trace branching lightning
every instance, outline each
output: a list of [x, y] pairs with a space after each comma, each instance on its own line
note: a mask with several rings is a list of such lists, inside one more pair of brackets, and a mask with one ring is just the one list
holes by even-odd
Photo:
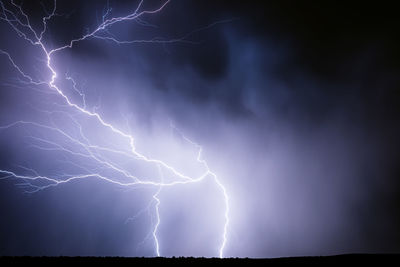
[[[69, 118], [79, 131], [78, 137], [70, 134], [55, 123], [50, 125], [38, 122], [19, 120], [0, 127], [0, 131], [16, 127], [32, 127], [58, 136], [70, 144], [67, 145], [45, 137], [29, 136], [33, 142], [30, 146], [43, 151], [58, 151], [70, 156], [90, 160], [93, 164], [84, 165], [76, 167], [80, 174], [61, 173], [55, 177], [43, 175], [28, 166], [18, 166], [25, 171], [23, 175], [10, 170], [0, 170], [1, 179], [14, 178], [22, 181], [21, 185], [25, 186], [28, 192], [32, 193], [80, 179], [96, 178], [114, 184], [125, 187], [132, 187], [140, 185], [155, 187], [156, 191], [153, 195], [153, 204], [148, 207], [154, 208], [155, 218], [151, 234], [154, 241], [155, 255], [160, 256], [160, 248], [157, 234], [158, 228], [162, 221], [159, 214], [160, 200], [159, 194], [163, 188], [181, 184], [197, 183], [207, 178], [211, 178], [220, 190], [225, 203], [223, 232], [221, 234], [221, 243], [218, 254], [222, 258], [227, 240], [227, 233], [229, 221], [229, 198], [225, 188], [215, 173], [211, 171], [207, 162], [202, 156], [203, 147], [189, 139], [173, 126], [175, 130], [179, 132], [182, 138], [197, 149], [197, 161], [204, 169], [203, 173], [197, 177], [187, 175], [162, 160], [149, 157], [138, 151], [135, 146], [134, 137], [105, 120], [99, 112], [88, 110], [84, 93], [78, 89], [76, 80], [67, 74], [59, 74], [53, 64], [53, 56], [63, 50], [72, 48], [76, 43], [91, 39], [110, 41], [118, 44], [190, 42], [187, 38], [191, 33], [178, 39], [166, 40], [159, 38], [147, 40], [120, 40], [110, 32], [110, 26], [121, 22], [136, 21], [139, 25], [154, 27], [141, 18], [146, 14], [154, 14], [163, 10], [171, 0], [167, 0], [154, 10], [142, 10], [144, 0], [140, 1], [133, 12], [125, 16], [115, 17], [110, 17], [111, 8], [107, 8], [102, 17], [102, 22], [92, 31], [62, 46], [50, 49], [46, 45], [44, 39], [48, 29], [48, 23], [56, 15], [57, 5], [56, 0], [50, 11], [43, 7], [47, 15], [42, 18], [42, 30], [35, 30], [32, 26], [29, 16], [24, 12], [23, 7], [12, 0], [6, 4], [0, 0], [0, 20], [8, 24], [18, 36], [31, 45], [39, 48], [43, 53], [47, 69], [51, 75], [48, 79], [41, 80], [26, 72], [8, 52], [0, 49], [0, 56], [7, 60], [19, 75], [19, 82], [25, 86], [45, 86], [63, 100], [65, 105], [70, 111], [45, 111], [53, 114], [58, 113]], [[101, 126], [104, 132], [111, 132], [126, 141], [128, 149], [96, 145], [84, 132], [81, 125], [73, 116], [73, 112], [78, 113], [94, 120]], [[134, 175], [127, 169], [103, 155], [103, 152], [121, 156], [133, 161], [139, 161], [153, 166], [158, 169], [161, 179], [155, 181], [145, 177], [138, 177]], [[57, 83], [58, 79], [63, 79], [69, 81], [72, 87], [79, 95], [82, 101], [81, 105], [74, 102]], [[171, 181], [165, 181], [162, 173], [168, 173], [175, 178]], [[115, 179], [109, 172], [117, 175], [124, 179]], [[76, 164], [70, 160], [70, 164]]]

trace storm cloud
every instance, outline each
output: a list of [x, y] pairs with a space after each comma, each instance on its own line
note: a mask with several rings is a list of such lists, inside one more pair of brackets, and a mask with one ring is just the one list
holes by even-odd
[[[86, 106], [99, 111], [107, 121], [133, 133], [137, 149], [148, 155], [166, 160], [191, 173], [199, 171], [189, 161], [196, 158], [196, 151], [170, 126], [171, 122], [182, 133], [203, 147], [202, 155], [229, 192], [230, 215], [225, 256], [240, 257], [271, 257], [352, 253], [400, 253], [399, 116], [399, 82], [400, 60], [398, 36], [399, 21], [392, 6], [386, 5], [276, 1], [202, 1], [172, 0], [160, 13], [144, 15], [143, 22], [124, 22], [111, 27], [109, 31], [123, 40], [173, 40], [185, 37], [184, 42], [119, 44], [91, 38], [53, 56], [57, 72], [72, 76], [86, 95]], [[148, 188], [129, 189], [114, 187], [95, 180], [78, 181], [26, 195], [13, 179], [1, 179], [0, 184], [0, 255], [84, 255], [153, 256], [155, 250], [147, 235], [151, 231], [152, 217], [145, 214], [133, 220], [128, 220], [145, 208], [154, 192]], [[217, 189], [205, 181], [200, 184], [165, 189], [160, 194], [160, 251], [163, 256], [215, 256], [220, 240], [223, 205]], [[1, 56], [0, 118], [1, 126], [16, 120], [35, 120], [57, 124], [57, 119], [68, 121], [60, 115], [47, 119], [42, 110], [65, 110], [62, 99], [56, 99], [43, 88], [16, 88], [11, 82], [18, 76], [5, 56]], [[109, 6], [114, 17], [135, 9], [139, 1], [58, 1], [57, 16], [50, 22], [44, 40], [49, 47], [58, 47], [96, 27]], [[14, 169], [22, 165], [52, 174], [74, 169], [42, 151], [38, 155], [27, 144], [35, 132], [17, 129], [0, 132], [0, 169]], [[0, 21], [2, 38], [0, 49], [9, 51], [20, 65], [41, 78], [50, 77], [40, 52], [21, 40], [4, 21]], [[36, 1], [25, 1], [22, 6], [32, 18], [32, 23], [40, 27], [44, 8]], [[56, 82], [79, 106], [84, 104], [64, 76]], [[98, 141], [123, 146], [123, 142], [106, 133]], [[160, 1], [144, 1], [144, 9], [160, 6]], [[76, 119], [91, 124], [80, 115], [73, 114]], [[44, 1], [44, 6], [51, 7], [53, 1]], [[93, 139], [101, 129], [93, 128]], [[67, 128], [69, 124], [59, 123], [59, 127]]]

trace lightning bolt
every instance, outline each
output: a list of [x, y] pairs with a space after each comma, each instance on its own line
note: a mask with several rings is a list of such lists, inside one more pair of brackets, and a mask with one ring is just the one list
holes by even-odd
[[[79, 174], [61, 173], [54, 177], [40, 174], [35, 169], [21, 165], [19, 168], [31, 174], [28, 175], [9, 170], [0, 170], [3, 179], [14, 178], [23, 181], [20, 185], [27, 188], [27, 192], [32, 193], [76, 180], [95, 178], [124, 187], [141, 186], [154, 186], [156, 190], [152, 197], [155, 215], [155, 222], [151, 233], [155, 246], [155, 254], [160, 257], [160, 248], [157, 233], [161, 220], [159, 210], [161, 201], [158, 195], [163, 188], [181, 184], [197, 183], [207, 178], [211, 178], [219, 189], [224, 200], [224, 222], [218, 254], [222, 259], [227, 240], [227, 234], [229, 222], [229, 199], [226, 189], [215, 173], [211, 171], [207, 162], [202, 156], [203, 147], [188, 138], [173, 125], [173, 129], [178, 132], [183, 139], [197, 149], [197, 162], [203, 166], [204, 170], [202, 174], [197, 177], [192, 177], [181, 172], [176, 168], [161, 160], [149, 157], [137, 151], [135, 147], [134, 137], [105, 120], [99, 112], [88, 110], [84, 93], [78, 89], [76, 81], [69, 74], [64, 75], [65, 80], [69, 81], [82, 100], [82, 105], [75, 102], [57, 84], [58, 79], [63, 76], [58, 74], [53, 64], [53, 55], [66, 49], [71, 49], [76, 43], [91, 39], [95, 39], [113, 42], [117, 44], [152, 43], [193, 42], [186, 38], [198, 30], [206, 29], [215, 25], [215, 23], [192, 32], [180, 38], [174, 39], [155, 38], [147, 40], [120, 40], [108, 31], [112, 25], [123, 22], [134, 21], [143, 26], [154, 27], [141, 18], [146, 14], [155, 14], [163, 10], [170, 0], [166, 0], [157, 8], [150, 10], [142, 10], [143, 0], [139, 2], [134, 11], [124, 16], [110, 17], [112, 8], [108, 8], [102, 17], [101, 23], [92, 31], [62, 46], [50, 49], [46, 45], [43, 39], [47, 32], [49, 21], [56, 16], [57, 4], [56, 0], [50, 12], [44, 7], [46, 14], [42, 19], [42, 29], [36, 31], [32, 26], [29, 16], [24, 12], [23, 7], [12, 0], [6, 4], [0, 0], [0, 20], [8, 24], [18, 36], [33, 46], [38, 47], [43, 52], [45, 65], [51, 74], [49, 79], [45, 80], [38, 79], [24, 70], [13, 58], [9, 52], [0, 49], [0, 56], [4, 56], [19, 75], [18, 80], [22, 86], [46, 86], [49, 91], [45, 93], [54, 93], [63, 100], [65, 106], [84, 116], [94, 119], [105, 130], [109, 131], [125, 140], [129, 145], [129, 150], [124, 150], [117, 147], [112, 148], [95, 144], [85, 134], [82, 126], [73, 115], [65, 111], [43, 111], [53, 115], [57, 113], [70, 119], [79, 131], [78, 137], [72, 135], [58, 126], [54, 123], [50, 125], [37, 122], [20, 120], [0, 127], [0, 131], [16, 127], [32, 127], [59, 136], [69, 144], [67, 145], [45, 137], [30, 136], [32, 142], [31, 147], [44, 151], [58, 151], [74, 157], [89, 159], [97, 168], [90, 164], [86, 166], [65, 160], [84, 172]], [[102, 153], [109, 153], [125, 157], [129, 160], [142, 162], [154, 165], [158, 168], [161, 179], [157, 181], [137, 177], [117, 163], [105, 157]], [[163, 174], [164, 172], [172, 174], [174, 178], [172, 181], [165, 181]], [[112, 171], [113, 174], [124, 178], [119, 180], [112, 175], [103, 173], [104, 170]]]

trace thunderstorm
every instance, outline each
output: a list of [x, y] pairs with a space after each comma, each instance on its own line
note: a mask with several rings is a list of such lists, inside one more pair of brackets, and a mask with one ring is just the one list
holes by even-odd
[[[179, 185], [195, 184], [208, 179], [213, 182], [224, 205], [224, 209], [219, 211], [224, 217], [221, 228], [219, 239], [220, 244], [215, 253], [222, 258], [228, 239], [229, 213], [229, 201], [228, 192], [215, 172], [212, 171], [203, 155], [203, 147], [190, 139], [170, 122], [170, 128], [184, 142], [197, 152], [192, 161], [199, 166], [199, 173], [186, 173], [178, 166], [174, 166], [165, 160], [151, 157], [138, 150], [134, 135], [118, 126], [102, 115], [102, 105], [90, 105], [88, 97], [82, 89], [83, 85], [71, 75], [73, 70], [58, 69], [56, 63], [58, 54], [85, 42], [106, 42], [118, 45], [129, 45], [141, 43], [167, 43], [192, 42], [187, 38], [191, 34], [173, 39], [164, 39], [156, 38], [133, 40], [119, 40], [112, 32], [112, 27], [129, 23], [138, 23], [144, 27], [148, 26], [143, 16], [157, 16], [169, 4], [170, 0], [165, 1], [155, 8], [146, 9], [142, 0], [125, 15], [113, 16], [111, 6], [105, 9], [97, 26], [79, 38], [70, 39], [65, 45], [53, 47], [53, 42], [47, 41], [51, 31], [51, 21], [61, 15], [57, 11], [57, 0], [51, 7], [41, 6], [46, 14], [41, 20], [41, 26], [34, 25], [30, 16], [24, 9], [22, 4], [12, 1], [0, 1], [0, 21], [12, 30], [24, 45], [28, 44], [36, 54], [36, 60], [44, 66], [27, 70], [19, 62], [15, 54], [0, 48], [1, 61], [8, 61], [15, 74], [14, 87], [24, 88], [32, 93], [44, 95], [43, 99], [47, 100], [46, 107], [36, 107], [37, 111], [48, 115], [48, 120], [23, 119], [12, 121], [0, 126], [1, 133], [16, 129], [26, 131], [31, 141], [29, 147], [45, 153], [56, 152], [63, 156], [63, 164], [74, 166], [73, 171], [66, 170], [48, 175], [29, 163], [19, 165], [14, 169], [0, 169], [1, 179], [14, 179], [25, 192], [32, 194], [83, 179], [97, 179], [123, 188], [154, 187], [151, 203], [144, 209], [152, 219], [152, 229], [147, 237], [153, 240], [154, 255], [162, 256], [163, 248], [160, 244], [158, 230], [163, 221], [160, 211], [163, 199], [159, 196], [162, 190]], [[95, 135], [86, 128], [90, 123], [97, 130]], [[112, 142], [98, 141], [102, 138], [116, 140]], [[142, 169], [149, 168], [155, 170], [150, 174]]]
[[226, 261], [261, 262], [258, 258], [288, 258], [310, 256], [318, 261], [328, 255], [355, 254], [369, 261], [369, 254], [400, 253], [400, 138], [400, 89], [399, 21], [396, 6], [385, 3], [318, 1], [161, 0], [0, 0], [0, 259], [23, 256], [56, 258], [60, 257], [106, 259], [165, 261]]

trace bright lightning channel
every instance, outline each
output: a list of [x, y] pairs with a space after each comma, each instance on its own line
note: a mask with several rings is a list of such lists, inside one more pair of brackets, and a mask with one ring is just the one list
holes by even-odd
[[[122, 186], [149, 185], [158, 188], [152, 197], [155, 203], [156, 222], [153, 227], [152, 235], [154, 240], [156, 256], [160, 256], [160, 248], [157, 233], [161, 221], [159, 211], [160, 200], [159, 194], [163, 188], [176, 185], [200, 182], [207, 177], [212, 177], [216, 185], [220, 190], [224, 199], [225, 208], [224, 213], [224, 223], [220, 246], [218, 251], [219, 257], [223, 257], [227, 239], [227, 233], [229, 222], [229, 199], [226, 189], [220, 181], [215, 173], [211, 171], [206, 160], [202, 158], [202, 147], [185, 136], [180, 132], [182, 138], [198, 149], [197, 160], [204, 168], [204, 172], [198, 177], [193, 178], [182, 173], [175, 168], [161, 160], [150, 158], [138, 152], [135, 147], [133, 136], [119, 129], [108, 122], [98, 113], [87, 109], [85, 101], [85, 95], [77, 89], [75, 80], [66, 74], [65, 79], [71, 82], [74, 89], [83, 99], [83, 107], [73, 102], [56, 83], [57, 78], [60, 77], [52, 63], [52, 56], [62, 50], [71, 48], [77, 43], [89, 39], [97, 39], [111, 41], [120, 44], [190, 42], [186, 38], [197, 30], [190, 33], [178, 39], [166, 40], [156, 38], [148, 40], [119, 40], [107, 30], [113, 25], [125, 21], [135, 21], [142, 25], [150, 25], [140, 18], [146, 14], [154, 14], [160, 12], [171, 0], [166, 0], [158, 8], [151, 10], [141, 10], [144, 0], [140, 1], [134, 12], [124, 16], [107, 18], [112, 10], [108, 8], [97, 28], [79, 38], [71, 40], [68, 44], [49, 50], [44, 43], [43, 38], [47, 31], [48, 23], [56, 14], [57, 2], [54, 0], [53, 9], [42, 18], [42, 28], [40, 32], [36, 31], [31, 25], [30, 18], [24, 11], [22, 6], [11, 0], [8, 7], [0, 0], [0, 20], [6, 22], [16, 33], [20, 37], [34, 46], [39, 47], [44, 52], [47, 69], [51, 72], [50, 80], [36, 80], [22, 69], [8, 52], [0, 49], [0, 54], [6, 57], [13, 67], [23, 79], [19, 81], [25, 85], [30, 85], [34, 86], [45, 85], [62, 97], [68, 106], [85, 115], [96, 119], [103, 127], [124, 138], [129, 142], [129, 153], [116, 149], [92, 145], [89, 140], [82, 132], [81, 125], [68, 114], [64, 114], [72, 119], [80, 129], [80, 136], [84, 141], [74, 137], [59, 128], [29, 121], [17, 121], [4, 126], [0, 126], [0, 130], [6, 129], [17, 126], [31, 126], [55, 133], [83, 149], [83, 152], [77, 152], [67, 148], [56, 142], [37, 137], [33, 139], [52, 146], [52, 148], [36, 145], [37, 148], [44, 150], [58, 150], [74, 156], [86, 157], [128, 178], [131, 182], [122, 182], [96, 172], [79, 175], [62, 175], [63, 180], [41, 175], [31, 168], [20, 166], [21, 168], [33, 173], [33, 175], [22, 175], [9, 170], [0, 170], [3, 175], [2, 179], [9, 178], [15, 178], [23, 180], [31, 189], [31, 193], [51, 187], [77, 180], [93, 177]], [[162, 179], [158, 182], [141, 179], [100, 156], [95, 151], [106, 151], [127, 156], [132, 159], [140, 160], [149, 163], [156, 164], [162, 176], [162, 169], [172, 173], [178, 178], [168, 183]], [[32, 182], [41, 181], [47, 184], [38, 186]], [[214, 23], [199, 30], [209, 28], [217, 23]]]

